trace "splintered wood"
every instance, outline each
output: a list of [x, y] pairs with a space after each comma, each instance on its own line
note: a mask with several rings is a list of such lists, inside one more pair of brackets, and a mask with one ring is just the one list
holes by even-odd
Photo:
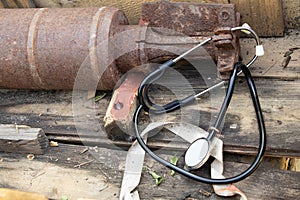
[[43, 130], [39, 128], [32, 128], [28, 126], [20, 125], [4, 124], [0, 124], [0, 151], [11, 152], [24, 153], [43, 154], [49, 144], [48, 140]]

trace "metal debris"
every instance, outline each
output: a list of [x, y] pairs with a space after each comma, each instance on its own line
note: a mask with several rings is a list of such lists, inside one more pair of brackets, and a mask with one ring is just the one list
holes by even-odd
[[34, 160], [35, 157], [34, 154], [28, 154], [27, 157], [28, 160], [30, 161]]

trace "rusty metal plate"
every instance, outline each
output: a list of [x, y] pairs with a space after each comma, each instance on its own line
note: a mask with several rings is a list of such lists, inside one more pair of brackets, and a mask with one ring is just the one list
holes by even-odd
[[204, 3], [190, 3], [183, 2], [177, 3], [165, 1], [161, 1], [163, 2], [147, 3], [143, 4], [141, 17], [140, 24], [145, 25], [156, 27], [161, 27], [171, 29], [190, 36], [204, 36], [213, 35], [215, 29], [221, 27], [236, 27], [239, 23], [239, 15], [236, 11], [235, 4], [218, 4], [212, 3], [208, 4]]

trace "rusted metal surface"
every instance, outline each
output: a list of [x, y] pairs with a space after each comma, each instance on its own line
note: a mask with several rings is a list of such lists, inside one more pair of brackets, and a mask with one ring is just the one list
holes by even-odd
[[132, 119], [138, 103], [137, 96], [137, 92], [141, 82], [144, 79], [145, 75], [142, 71], [136, 71], [134, 72], [128, 73], [126, 77], [120, 86], [120, 87], [115, 90], [112, 98], [108, 107], [106, 114], [104, 118], [105, 125], [104, 125], [106, 132], [110, 138], [110, 139], [115, 140], [130, 140], [131, 137], [129, 135], [133, 136], [134, 134], [133, 120]]
[[[79, 67], [85, 62], [90, 62], [88, 66], [95, 75], [99, 73], [99, 56], [97, 56], [97, 45], [108, 37], [113, 35], [117, 26], [127, 24], [127, 20], [121, 11], [115, 8], [106, 7], [104, 8], [87, 8], [65, 9], [12, 9], [8, 10], [4, 9], [0, 10], [0, 78], [0, 87], [5, 88], [38, 89], [72, 89]], [[99, 83], [98, 89], [112, 89], [121, 75], [113, 62], [107, 69]], [[97, 77], [86, 77], [93, 78]]]
[[239, 17], [236, 12], [235, 5], [231, 4], [214, 4], [192, 3], [191, 2], [187, 3], [179, 2], [181, 3], [173, 3], [166, 1], [160, 1], [162, 2], [148, 3], [143, 4], [141, 17], [140, 24], [145, 24], [154, 27], [162, 27], [177, 31], [186, 35], [191, 36], [210, 36], [214, 34], [214, 29], [221, 27], [235, 27], [238, 23]]
[[215, 34], [213, 37], [213, 41], [216, 48], [217, 48], [216, 53], [218, 72], [218, 74], [219, 78], [224, 79], [229, 79], [230, 75], [235, 63], [237, 62], [239, 58], [240, 52], [239, 44], [237, 36], [233, 34], [230, 27], [221, 27], [223, 28], [218, 28], [215, 30]]
[[[183, 52], [209, 37], [213, 37], [213, 42], [205, 45], [205, 49], [216, 62], [218, 69], [218, 76], [223, 79], [228, 79], [235, 63], [239, 58], [239, 48], [238, 35], [232, 34], [229, 27], [236, 27], [239, 23], [239, 14], [236, 13], [234, 5], [182, 3], [172, 3], [164, 1], [156, 3], [144, 3], [142, 10], [142, 16], [140, 22], [140, 26], [147, 26], [153, 28], [140, 29], [140, 31], [135, 37], [142, 41], [139, 45], [144, 45], [139, 49], [143, 50], [138, 52], [134, 51], [118, 58], [117, 63], [123, 63], [123, 70], [129, 70], [131, 65], [136, 65], [138, 59], [141, 64], [149, 62], [159, 62], [173, 58], [176, 55], [171, 52], [179, 52], [178, 47], [181, 48], [181, 52]], [[136, 95], [142, 75], [134, 75], [138, 79], [129, 80], [132, 75], [126, 78], [122, 85], [115, 91], [104, 119], [106, 131], [109, 137], [113, 139], [126, 139], [131, 138], [133, 132], [132, 123], [133, 113], [137, 108]], [[158, 28], [165, 28], [173, 31], [162, 30]], [[198, 57], [205, 59], [203, 55]], [[128, 60], [132, 61], [129, 64]]]
[[171, 29], [195, 38], [200, 37], [209, 37], [214, 35], [214, 42], [204, 46], [211, 56], [217, 63], [219, 75], [219, 78], [224, 79], [229, 79], [230, 72], [233, 68], [234, 64], [239, 58], [239, 48], [238, 35], [234, 34], [230, 31], [230, 27], [238, 26], [240, 21], [240, 15], [236, 11], [235, 4], [212, 4], [190, 3], [173, 3], [166, 1], [160, 1], [162, 2], [148, 3], [143, 4], [140, 24], [152, 27], [161, 27]]
[[[163, 28], [156, 27], [140, 26], [139, 28], [135, 27], [136, 31], [130, 31], [129, 29], [128, 38], [122, 38], [122, 40], [118, 42], [117, 49], [111, 51], [116, 52], [123, 48], [134, 49], [134, 51], [127, 52], [126, 54], [122, 55], [116, 59], [116, 63], [122, 73], [125, 73], [129, 70], [133, 68], [133, 66], [138, 66], [142, 64], [153, 63], [160, 63], [166, 61], [175, 57], [183, 53], [209, 37], [203, 36], [193, 37], [189, 37], [180, 33], [176, 31], [170, 30]], [[206, 48], [209, 54], [209, 56], [216, 60], [215, 53], [215, 48], [213, 44], [209, 44]], [[203, 58], [203, 55], [199, 55], [198, 58]], [[206, 52], [205, 58], [207, 58], [207, 53]]]
[[[98, 82], [97, 90], [112, 90], [122, 75], [134, 67], [149, 62], [162, 62], [176, 56], [173, 49], [184, 51], [199, 42], [214, 34], [215, 28], [237, 26], [238, 18], [233, 5], [159, 2], [161, 3], [144, 4], [141, 25], [129, 26], [125, 15], [118, 9], [109, 7], [95, 8], [51, 9], [46, 8], [38, 9], [20, 9], [0, 10], [0, 88], [39, 89], [73, 89], [75, 79], [79, 69], [83, 64], [87, 72], [86, 80], [90, 83]], [[223, 79], [228, 75], [221, 70], [228, 71], [233, 64], [232, 59], [225, 59], [225, 55], [233, 58], [237, 48], [236, 36], [228, 40], [228, 34], [218, 33], [219, 40], [205, 46], [212, 58], [218, 61], [218, 65]], [[138, 30], [113, 44], [102, 42], [123, 31], [130, 31], [134, 29]], [[178, 35], [161, 32], [147, 26], [154, 26], [171, 29]], [[87, 83], [83, 83], [81, 89], [91, 89]], [[132, 49], [122, 55], [117, 54], [124, 49]], [[225, 54], [228, 49], [227, 43], [231, 43], [233, 48]], [[193, 36], [187, 39], [186, 35]], [[109, 60], [114, 56], [115, 60]], [[184, 34], [179, 36], [178, 32]], [[99, 55], [99, 47], [101, 50]]]

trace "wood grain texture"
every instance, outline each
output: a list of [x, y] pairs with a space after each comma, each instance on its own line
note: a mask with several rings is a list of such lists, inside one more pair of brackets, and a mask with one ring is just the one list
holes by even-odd
[[[94, 102], [87, 102], [88, 107], [87, 114], [83, 115], [81, 119], [77, 118], [77, 131], [75, 128], [74, 119], [72, 114], [71, 92], [68, 101], [51, 103], [52, 100], [60, 97], [54, 95], [49, 92], [36, 92], [35, 97], [41, 102], [34, 102], [30, 103], [30, 98], [24, 90], [23, 96], [19, 91], [18, 93], [10, 92], [6, 94], [2, 93], [1, 95], [3, 99], [8, 99], [8, 101], [2, 101], [0, 118], [3, 123], [20, 123], [43, 128], [50, 139], [68, 143], [79, 143], [83, 142], [92, 145], [102, 145], [107, 146], [113, 142], [108, 140], [103, 128], [103, 119], [109, 99], [110, 95], [95, 104]], [[299, 142], [300, 138], [299, 131], [299, 116], [300, 106], [298, 94], [300, 93], [300, 80], [287, 81], [275, 79], [256, 79], [256, 84], [264, 114], [268, 138], [268, 145], [267, 154], [274, 156], [300, 156]], [[236, 87], [236, 91], [227, 115], [223, 130], [225, 146], [225, 150], [228, 151], [246, 154], [255, 152], [258, 144], [258, 132], [251, 100], [248, 94], [245, 80], [241, 79]], [[210, 107], [209, 98], [198, 103], [201, 107], [200, 112], [200, 126], [206, 129], [213, 120], [212, 116], [216, 114], [218, 107]], [[191, 115], [181, 115], [179, 112], [169, 116], [177, 122], [182, 117], [187, 120], [191, 120]], [[158, 137], [153, 145], [172, 145], [167, 142], [168, 138], [162, 140]], [[197, 106], [186, 107], [186, 113], [199, 113]], [[16, 94], [27, 102], [13, 102], [12, 99]], [[121, 143], [128, 147], [129, 143]], [[157, 101], [164, 101], [159, 97]], [[220, 103], [223, 97], [219, 97]], [[52, 95], [53, 99], [47, 98]], [[186, 145], [180, 147], [185, 149]], [[93, 116], [94, 111], [97, 115]], [[174, 98], [170, 96], [167, 98]], [[81, 136], [79, 139], [78, 134]]]
[[288, 28], [293, 28], [291, 29], [298, 28], [299, 30], [300, 26], [300, 1], [298, 0], [282, 0], [283, 6], [283, 10], [285, 23], [285, 27]]
[[2, 3], [5, 8], [34, 8], [36, 7], [33, 1], [34, 0], [1, 0], [1, 5]]
[[39, 128], [32, 128], [28, 126], [20, 125], [4, 124], [0, 124], [0, 151], [19, 153], [24, 153], [43, 154], [47, 148], [49, 142], [43, 130]]
[[[26, 191], [37, 191], [49, 197], [60, 199], [62, 194], [66, 195], [71, 199], [83, 198], [108, 199], [118, 199], [119, 191], [125, 164], [126, 151], [101, 148], [59, 144], [59, 147], [49, 149], [45, 155], [38, 156], [36, 160], [30, 162], [18, 154], [13, 157], [9, 154], [1, 153], [0, 157], [2, 160], [0, 167], [0, 186], [9, 188], [22, 189], [27, 188]], [[164, 176], [164, 180], [160, 186], [156, 186], [154, 180], [147, 171], [143, 171], [140, 185], [138, 187], [141, 199], [155, 199], [180, 200], [189, 198], [214, 200], [225, 199], [219, 197], [214, 194], [211, 186], [191, 180], [178, 174], [171, 176], [169, 169], [157, 163], [150, 157], [146, 155], [145, 165], [158, 174]], [[286, 171], [270, 168], [268, 162], [264, 161], [253, 175], [243, 181], [236, 184], [247, 196], [249, 200], [260, 199], [294, 199], [300, 191], [299, 183], [300, 179], [299, 172]], [[226, 176], [234, 175], [244, 169], [249, 165], [245, 162], [240, 163], [229, 161], [225, 161]], [[170, 152], [158, 151], [157, 153], [165, 159], [169, 159], [173, 155], [180, 157], [178, 166], [182, 167], [182, 155], [177, 152]], [[209, 166], [205, 165], [197, 174], [205, 176], [209, 175]], [[73, 167], [93, 159], [94, 161], [78, 169]], [[208, 192], [209, 196], [205, 196], [200, 190]], [[232, 199], [238, 199], [238, 197], [233, 197]]]
[[[300, 69], [299, 65], [300, 59], [300, 43], [299, 30], [287, 30], [285, 37], [261, 38], [264, 48], [265, 55], [258, 58], [256, 62], [251, 66], [251, 71], [253, 76], [265, 78], [276, 78], [290, 80], [299, 79], [300, 75]], [[241, 52], [244, 62], [246, 62], [252, 58], [254, 54], [254, 50], [253, 39], [244, 39], [240, 40], [241, 46]], [[286, 59], [285, 54], [290, 54], [291, 58], [286, 68], [283, 68], [282, 63]]]
[[3, 4], [5, 8], [18, 8], [18, 6], [14, 0], [2, 0], [2, 4]]
[[35, 0], [15, 0], [17, 4], [19, 7], [20, 8], [34, 8], [36, 7], [34, 1]]
[[3, 188], [0, 188], [0, 195], [1, 193], [0, 199], [3, 200], [22, 200], [49, 200], [44, 195], [40, 195], [36, 193], [29, 193], [16, 190], [12, 190]]
[[230, 3], [234, 3], [237, 7], [237, 11], [241, 13], [241, 23], [247, 23], [257, 32], [259, 36], [283, 36], [284, 32], [284, 21], [282, 8], [282, 4], [281, 0], [231, 0]]

